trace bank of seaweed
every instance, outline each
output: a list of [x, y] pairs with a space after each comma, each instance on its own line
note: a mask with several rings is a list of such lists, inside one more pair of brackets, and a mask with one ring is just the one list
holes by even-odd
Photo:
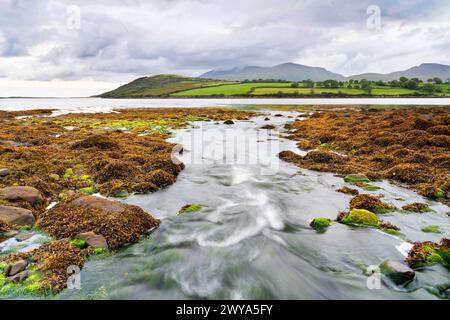
[[437, 199], [445, 203], [450, 203], [450, 116], [447, 109], [438, 107], [429, 109], [379, 110], [364, 109], [359, 111], [337, 110], [328, 110], [316, 112], [302, 120], [298, 120], [286, 125], [289, 130], [289, 137], [298, 141], [298, 148], [314, 149], [304, 156], [288, 151], [280, 153], [280, 158], [307, 169], [332, 172], [344, 175], [351, 174], [364, 174], [369, 180], [384, 179], [391, 179], [415, 189], [422, 195], [433, 199]]
[[[107, 196], [123, 197], [133, 193], [144, 193], [153, 192], [173, 184], [184, 166], [175, 156], [184, 150], [165, 140], [173, 129], [187, 126], [190, 121], [223, 121], [235, 119], [247, 119], [253, 113], [226, 109], [152, 109], [118, 110], [112, 113], [84, 114], [69, 114], [49, 118], [51, 111], [41, 110], [14, 112], [0, 112], [0, 241], [13, 237], [21, 230], [26, 230], [43, 231], [55, 239], [31, 251], [4, 255], [0, 259], [0, 296], [25, 296], [39, 294], [57, 293], [66, 287], [68, 278], [67, 267], [82, 267], [86, 258], [90, 255], [108, 249], [116, 249], [136, 241], [159, 225], [160, 221], [138, 207], [89, 195], [97, 192]], [[34, 235], [32, 231], [25, 238]], [[49, 206], [52, 201], [58, 203]]]

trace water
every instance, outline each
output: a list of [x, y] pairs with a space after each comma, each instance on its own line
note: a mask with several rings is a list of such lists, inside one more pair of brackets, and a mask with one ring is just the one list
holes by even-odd
[[[405, 240], [368, 228], [355, 228], [335, 223], [324, 233], [318, 233], [309, 227], [310, 219], [321, 216], [334, 219], [339, 211], [348, 209], [350, 196], [334, 191], [344, 185], [343, 179], [332, 174], [309, 171], [277, 160], [279, 150], [296, 150], [294, 142], [283, 138], [282, 125], [298, 113], [283, 112], [284, 117], [271, 117], [271, 121], [264, 121], [264, 115], [245, 121], [238, 121], [230, 127], [212, 122], [195, 123], [195, 127], [178, 130], [171, 141], [182, 142], [186, 150], [180, 159], [187, 164], [174, 185], [152, 194], [131, 196], [125, 202], [138, 205], [162, 220], [161, 226], [138, 243], [121, 250], [114, 255], [88, 261], [81, 272], [81, 290], [64, 290], [59, 299], [269, 299], [437, 299], [431, 292], [435, 286], [449, 281], [450, 272], [441, 266], [435, 266], [418, 271], [415, 281], [405, 288], [397, 287], [383, 282], [380, 289], [367, 289], [366, 267], [379, 264], [386, 259], [404, 260]], [[398, 225], [406, 238], [413, 241], [434, 240], [450, 236], [449, 208], [439, 203], [426, 200], [413, 191], [383, 181], [375, 184], [383, 188], [372, 194], [383, 194], [385, 201], [400, 206], [414, 201], [427, 202], [435, 212], [420, 214], [404, 214], [396, 212], [382, 215], [382, 219]], [[234, 143], [224, 143], [226, 128], [232, 128], [233, 139], [247, 139], [257, 143], [259, 152], [264, 152], [263, 165], [255, 165], [250, 160], [242, 164], [238, 159], [244, 154], [251, 160], [253, 147], [239, 149]], [[199, 212], [177, 215], [178, 209], [188, 203], [198, 203], [206, 206]], [[431, 234], [420, 231], [421, 226], [430, 224], [441, 225], [442, 234]], [[257, 130], [266, 123], [277, 124], [279, 129], [271, 131]]]
[[0, 110], [4, 110], [11, 111], [16, 110], [45, 109], [58, 109], [60, 113], [71, 112], [109, 112], [114, 108], [129, 108], [144, 107], [148, 108], [165, 107], [194, 107], [217, 106], [221, 107], [226, 106], [241, 105], [346, 105], [446, 105], [450, 105], [450, 98], [345, 98], [337, 98], [333, 99], [329, 98], [297, 99], [293, 98], [289, 99], [204, 99], [113, 99], [91, 98], [24, 98], [12, 99], [8, 98], [6, 99], [0, 99]]

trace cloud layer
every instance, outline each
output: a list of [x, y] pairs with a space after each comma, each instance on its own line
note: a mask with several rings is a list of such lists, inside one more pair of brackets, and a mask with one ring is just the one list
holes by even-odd
[[[210, 69], [247, 65], [272, 65], [289, 61], [323, 67], [346, 75], [364, 72], [388, 72], [406, 68], [424, 62], [450, 63], [450, 6], [447, 0], [405, 0], [401, 1], [377, 0], [350, 1], [344, 0], [303, 0], [166, 0], [150, 1], [128, 0], [75, 1], [53, 0], [43, 1], [21, 0], [0, 0], [2, 4], [0, 15], [0, 79], [40, 81], [92, 79], [96, 81], [125, 82], [137, 76], [161, 73], [177, 73], [197, 75]], [[377, 5], [381, 10], [381, 29], [368, 29], [366, 23], [368, 16], [366, 11], [369, 5]]]

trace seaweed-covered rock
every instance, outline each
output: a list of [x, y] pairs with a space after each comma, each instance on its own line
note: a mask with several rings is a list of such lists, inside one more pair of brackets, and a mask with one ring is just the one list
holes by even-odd
[[187, 213], [200, 211], [203, 207], [203, 205], [197, 204], [186, 204], [179, 210], [179, 214], [182, 214], [180, 215]]
[[0, 200], [17, 201], [25, 201], [33, 205], [44, 202], [44, 198], [40, 191], [35, 188], [27, 186], [13, 186], [0, 189]]
[[421, 164], [410, 164], [406, 163], [404, 164], [399, 164], [393, 167], [385, 172], [386, 177], [403, 182], [409, 183], [413, 183], [426, 182], [430, 178], [430, 174], [428, 169], [425, 165]]
[[348, 214], [341, 218], [340, 222], [344, 224], [359, 226], [378, 227], [379, 221], [377, 216], [373, 213], [367, 210], [361, 209], [352, 209]]
[[355, 189], [347, 187], [348, 186], [343, 186], [345, 187], [342, 187], [336, 190], [338, 192], [344, 193], [345, 194], [358, 195], [359, 193], [359, 191]]
[[85, 139], [80, 141], [75, 142], [72, 146], [72, 149], [96, 148], [104, 150], [110, 150], [118, 147], [118, 144], [107, 136], [105, 135], [91, 135]]
[[58, 238], [64, 238], [73, 237], [85, 232], [93, 232], [106, 238], [108, 245], [112, 248], [116, 248], [127, 243], [131, 243], [136, 241], [146, 232], [160, 224], [160, 220], [153, 217], [137, 206], [129, 205], [93, 196], [83, 196], [76, 198], [70, 198], [44, 213], [40, 217], [37, 223], [38, 226], [50, 234]]
[[406, 265], [400, 262], [391, 260], [386, 260], [379, 266], [381, 272], [393, 281], [396, 285], [406, 284], [410, 282], [414, 279], [415, 275], [415, 271]]
[[346, 159], [346, 157], [337, 154], [332, 152], [316, 150], [315, 150], [308, 152], [303, 158], [304, 160], [311, 161], [315, 163], [327, 163], [344, 162]]
[[17, 207], [0, 205], [0, 220], [12, 225], [22, 225], [20, 226], [29, 225], [35, 225], [35, 218], [30, 210], [25, 209]]
[[402, 209], [406, 211], [408, 211], [420, 213], [426, 212], [431, 210], [427, 204], [423, 203], [413, 202], [415, 203], [408, 204], [403, 206]]
[[415, 242], [412, 248], [409, 252], [408, 256], [406, 260], [409, 266], [413, 268], [420, 267], [442, 263], [446, 265], [450, 265], [450, 239], [444, 238], [438, 243], [429, 241], [421, 242]]
[[314, 218], [310, 224], [311, 227], [318, 231], [322, 231], [324, 230], [331, 225], [331, 219], [319, 217], [318, 218]]
[[393, 209], [393, 206], [390, 205], [383, 202], [377, 197], [371, 195], [365, 194], [361, 194], [352, 198], [350, 202], [350, 208], [353, 209], [364, 209], [373, 212], [377, 213], [381, 213], [389, 211]]

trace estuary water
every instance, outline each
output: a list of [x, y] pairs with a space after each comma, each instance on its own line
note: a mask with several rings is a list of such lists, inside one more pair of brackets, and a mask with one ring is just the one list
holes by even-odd
[[[405, 241], [435, 241], [450, 235], [450, 225], [447, 206], [423, 198], [413, 191], [382, 181], [374, 183], [382, 189], [370, 193], [383, 196], [383, 200], [398, 207], [416, 201], [428, 203], [434, 211], [422, 214], [393, 212], [380, 217], [401, 227], [402, 236], [394, 236], [369, 228], [356, 228], [334, 223], [323, 233], [318, 233], [308, 225], [313, 217], [335, 218], [339, 211], [348, 210], [350, 196], [334, 191], [345, 184], [343, 179], [332, 174], [305, 170], [278, 160], [277, 153], [282, 150], [292, 150], [301, 154], [294, 142], [284, 138], [284, 124], [302, 115], [295, 112], [281, 112], [281, 117], [270, 111], [246, 121], [237, 121], [231, 126], [210, 122], [196, 122], [189, 128], [176, 131], [170, 141], [183, 144], [184, 151], [178, 158], [187, 165], [174, 185], [152, 194], [131, 196], [124, 201], [141, 207], [162, 220], [161, 226], [140, 241], [112, 255], [88, 260], [81, 272], [81, 289], [64, 290], [57, 298], [67, 299], [439, 299], [438, 286], [449, 282], [450, 272], [442, 266], [434, 266], [418, 271], [414, 282], [405, 287], [398, 287], [366, 271], [389, 259], [402, 261], [411, 245]], [[202, 210], [181, 215], [176, 214], [182, 206], [191, 203], [204, 205]], [[420, 228], [425, 225], [441, 225], [442, 234], [423, 233]], [[264, 124], [273, 124], [277, 128], [272, 130], [260, 129]]]

